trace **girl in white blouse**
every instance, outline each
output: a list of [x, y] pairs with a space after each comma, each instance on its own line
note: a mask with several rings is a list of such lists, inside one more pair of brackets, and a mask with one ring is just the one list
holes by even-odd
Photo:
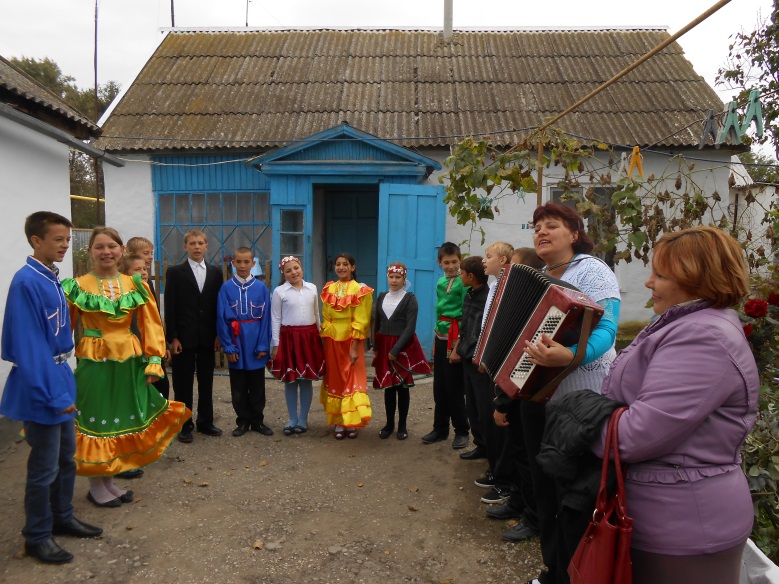
[[[292, 255], [282, 258], [279, 266], [282, 276], [281, 284], [273, 291], [271, 302], [271, 317], [272, 327], [271, 358], [268, 367], [272, 375], [285, 383], [285, 398], [290, 419], [283, 429], [284, 435], [301, 434], [307, 431], [307, 419], [313, 396], [312, 380], [320, 380], [324, 369], [324, 359], [319, 331], [320, 320], [317, 289], [315, 285], [303, 280], [303, 269], [300, 260]], [[298, 393], [300, 406], [298, 411]]]

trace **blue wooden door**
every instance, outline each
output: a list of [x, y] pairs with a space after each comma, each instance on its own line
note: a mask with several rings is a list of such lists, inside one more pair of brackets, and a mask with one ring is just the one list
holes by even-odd
[[377, 249], [378, 195], [374, 188], [363, 190], [332, 190], [328, 192], [325, 200], [327, 252], [326, 256], [328, 281], [337, 279], [333, 269], [333, 264], [336, 254], [343, 252], [351, 253], [357, 261], [357, 280], [375, 289], [377, 284]]
[[444, 188], [440, 186], [389, 184], [381, 183], [379, 192], [378, 260], [381, 267], [377, 291], [387, 290], [387, 282], [383, 271], [391, 261], [402, 261], [408, 268], [408, 278], [411, 283], [410, 291], [417, 296], [419, 307], [416, 331], [421, 344], [427, 355], [431, 354], [435, 313], [435, 285], [443, 273], [437, 262], [437, 249], [445, 240], [446, 207], [443, 201]]

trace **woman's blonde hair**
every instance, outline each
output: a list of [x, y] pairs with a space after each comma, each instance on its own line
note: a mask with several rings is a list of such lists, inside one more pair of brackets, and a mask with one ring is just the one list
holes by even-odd
[[91, 249], [94, 243], [95, 238], [99, 235], [103, 234], [108, 236], [114, 241], [121, 246], [124, 245], [123, 241], [116, 229], [111, 227], [99, 226], [93, 229], [88, 242], [88, 249]]
[[722, 230], [712, 227], [699, 226], [663, 235], [655, 246], [653, 252], [653, 263], [659, 273], [678, 284], [683, 290], [698, 297], [711, 301], [713, 307], [723, 308], [735, 305], [749, 292], [749, 281], [748, 270], [743, 250], [735, 239]]

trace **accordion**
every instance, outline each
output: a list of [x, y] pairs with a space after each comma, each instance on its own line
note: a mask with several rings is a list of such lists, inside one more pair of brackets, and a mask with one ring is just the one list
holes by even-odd
[[[589, 335], [604, 313], [603, 308], [575, 288], [525, 265], [506, 265], [501, 271], [492, 300], [486, 308], [487, 315], [472, 362], [483, 368], [494, 382], [510, 397], [540, 402], [548, 401], [564, 377], [575, 369], [583, 360]], [[578, 350], [573, 362], [566, 367], [544, 367], [532, 363], [524, 351], [526, 341], [536, 343], [544, 332], [556, 342], [569, 346], [578, 342]]]

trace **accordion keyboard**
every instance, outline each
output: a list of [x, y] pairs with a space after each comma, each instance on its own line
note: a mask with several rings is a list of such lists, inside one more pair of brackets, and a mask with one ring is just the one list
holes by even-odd
[[[567, 314], [556, 307], [552, 306], [543, 319], [539, 327], [530, 340], [532, 344], [536, 344], [543, 334], [547, 334], [550, 338], [554, 336]], [[519, 387], [522, 388], [525, 382], [532, 372], [536, 365], [529, 360], [528, 354], [523, 352], [521, 358], [513, 369], [510, 375], [511, 380]]]

